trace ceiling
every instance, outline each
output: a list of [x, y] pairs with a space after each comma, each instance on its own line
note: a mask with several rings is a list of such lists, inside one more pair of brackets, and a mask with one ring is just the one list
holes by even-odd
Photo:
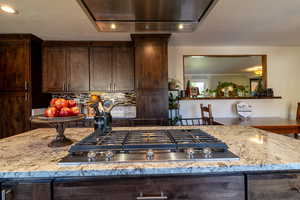
[[251, 74], [251, 72], [247, 72], [247, 69], [250, 69], [256, 66], [261, 66], [262, 64], [262, 57], [260, 56], [235, 57], [213, 57], [193, 56], [189, 56], [184, 58], [184, 73], [187, 74], [208, 74], [212, 75], [213, 74], [217, 75], [226, 74]]
[[[216, 6], [194, 33], [179, 33], [173, 34], [170, 43], [174, 45], [221, 46], [227, 45], [234, 46], [248, 45], [255, 46], [275, 46], [282, 45], [286, 46], [291, 45], [295, 46], [300, 45], [300, 10], [300, 0], [283, 0], [279, 1], [269, 0], [219, 0]], [[130, 33], [101, 33], [97, 31], [94, 25], [88, 18], [79, 5], [76, 0], [28, 0], [24, 1], [12, 0], [0, 0], [0, 4], [8, 4], [13, 6], [19, 11], [19, 15], [11, 15], [0, 13], [0, 33], [32, 33], [46, 40], [130, 40]]]

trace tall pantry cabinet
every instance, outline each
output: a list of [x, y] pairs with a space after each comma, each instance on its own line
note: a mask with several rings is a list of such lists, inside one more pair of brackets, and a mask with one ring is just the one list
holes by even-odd
[[36, 107], [45, 106], [44, 102], [48, 102], [48, 95], [41, 95], [41, 82], [42, 78], [41, 73], [42, 73], [41, 64], [41, 45], [42, 41], [38, 38], [31, 34], [0, 34], [0, 111], [0, 138], [11, 136], [26, 131], [30, 129], [30, 123], [31, 109]]

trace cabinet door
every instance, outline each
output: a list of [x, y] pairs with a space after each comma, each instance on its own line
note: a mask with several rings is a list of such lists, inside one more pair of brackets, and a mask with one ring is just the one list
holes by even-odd
[[26, 86], [26, 81], [28, 81], [29, 74], [29, 58], [27, 44], [26, 40], [2, 40], [0, 43], [0, 72], [1, 70], [0, 77], [0, 91], [24, 91]]
[[132, 48], [128, 47], [116, 47], [114, 48], [113, 49], [113, 84], [114, 90], [121, 91], [129, 91], [134, 90], [134, 74], [133, 55]]
[[113, 89], [112, 76], [113, 67], [112, 64], [112, 48], [108, 47], [92, 47], [91, 50], [90, 71], [90, 78], [91, 90], [95, 90], [108, 91]]
[[2, 184], [2, 197], [6, 200], [51, 200], [51, 188], [50, 181], [40, 181], [35, 183], [31, 182], [6, 182]]
[[43, 91], [46, 92], [64, 92], [66, 87], [66, 61], [67, 49], [63, 47], [45, 47], [43, 53]]
[[167, 46], [167, 42], [160, 41], [159, 39], [154, 40], [146, 41], [137, 41], [135, 48], [135, 61], [136, 89], [153, 89], [168, 88], [168, 68], [167, 61], [168, 63]]
[[248, 175], [248, 199], [251, 200], [293, 200], [300, 199], [300, 174], [266, 174], [264, 175]]
[[147, 89], [138, 89], [137, 92], [136, 102], [137, 104], [137, 118], [140, 119], [168, 119], [168, 95], [167, 97], [168, 90], [166, 89], [151, 89], [153, 90]]
[[186, 176], [184, 177], [179, 177], [143, 178], [111, 179], [84, 181], [77, 180], [68, 181], [54, 182], [54, 199], [57, 200], [125, 200], [148, 199], [188, 200], [215, 200], [219, 199], [226, 200], [240, 200], [245, 198], [244, 183], [243, 176], [200, 177], [195, 176], [191, 177]]
[[8, 137], [16, 134], [21, 133], [30, 129], [30, 122], [29, 120], [31, 105], [29, 98], [29, 94], [27, 93], [22, 92], [18, 93], [0, 93], [0, 108], [1, 112], [0, 119], [0, 138]]
[[89, 51], [88, 47], [76, 47], [74, 48], [69, 48], [68, 51], [68, 61], [67, 59], [68, 65], [68, 69], [67, 73], [68, 81], [67, 90], [70, 92], [84, 92], [89, 91]]

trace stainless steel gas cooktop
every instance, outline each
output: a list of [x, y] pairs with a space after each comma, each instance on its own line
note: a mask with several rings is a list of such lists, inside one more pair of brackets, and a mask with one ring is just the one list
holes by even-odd
[[84, 164], [107, 163], [140, 162], [152, 162], [175, 161], [189, 161], [193, 160], [202, 161], [226, 161], [239, 160], [238, 157], [228, 150], [228, 146], [223, 142], [203, 131], [199, 129], [186, 130], [170, 130], [118, 131], [114, 131], [104, 136], [99, 136], [93, 133], [71, 147], [69, 151], [69, 155], [62, 159], [59, 163], [61, 165], [75, 165]]

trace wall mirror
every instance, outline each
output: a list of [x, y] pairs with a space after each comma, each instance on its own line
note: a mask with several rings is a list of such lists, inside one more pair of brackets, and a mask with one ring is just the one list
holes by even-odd
[[186, 55], [184, 58], [184, 88], [191, 87], [193, 92], [193, 96], [227, 97], [244, 96], [254, 96], [256, 91], [260, 88], [266, 88], [266, 79], [267, 81], [266, 72], [267, 68], [266, 63], [267, 58], [266, 55], [240, 55], [236, 56], [234, 55], [230, 56], [212, 55]]

